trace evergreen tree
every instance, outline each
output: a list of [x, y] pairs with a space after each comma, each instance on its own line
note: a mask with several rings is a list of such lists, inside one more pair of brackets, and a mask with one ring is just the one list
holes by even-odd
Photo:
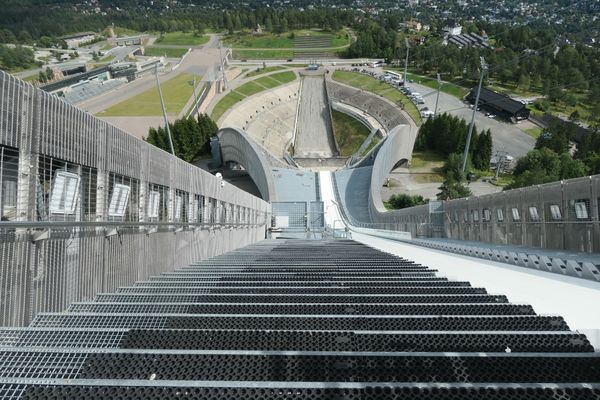
[[482, 131], [478, 138], [476, 145], [474, 147], [472, 159], [473, 165], [476, 168], [480, 170], [489, 170], [490, 166], [490, 161], [492, 154], [492, 137], [491, 132], [489, 129], [486, 131]]
[[[169, 124], [176, 156], [188, 162], [192, 162], [198, 157], [203, 155], [210, 154], [210, 138], [216, 134], [218, 130], [216, 123], [206, 114], [200, 114], [197, 120], [192, 118], [176, 120], [174, 123]], [[170, 146], [166, 129], [162, 127], [156, 128], [150, 128], [148, 136], [144, 140], [166, 151], [170, 151]]]

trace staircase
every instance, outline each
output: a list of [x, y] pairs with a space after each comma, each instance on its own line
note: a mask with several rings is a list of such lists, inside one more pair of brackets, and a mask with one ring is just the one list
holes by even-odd
[[268, 240], [111, 292], [98, 294], [94, 302], [73, 303], [65, 313], [40, 313], [28, 328], [0, 328], [0, 399], [426, 399], [430, 400], [497, 399], [600, 399], [600, 359], [584, 335], [572, 332], [560, 316], [538, 316], [530, 305], [510, 304], [505, 296], [487, 293], [485, 289], [437, 276], [434, 270], [351, 241]]

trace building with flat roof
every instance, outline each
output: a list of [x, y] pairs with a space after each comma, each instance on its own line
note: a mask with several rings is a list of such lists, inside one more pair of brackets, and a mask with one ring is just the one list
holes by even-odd
[[[502, 118], [515, 121], [527, 119], [529, 117], [530, 111], [526, 106], [526, 105], [507, 96], [482, 87], [479, 100], [479, 107], [483, 110], [485, 110]], [[473, 87], [470, 91], [466, 98], [470, 103], [474, 104], [477, 93], [477, 87]]]

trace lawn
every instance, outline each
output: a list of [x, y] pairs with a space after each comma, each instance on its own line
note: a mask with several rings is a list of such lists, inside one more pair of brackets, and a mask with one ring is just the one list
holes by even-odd
[[[111, 107], [97, 114], [99, 116], [158, 116], [162, 115], [162, 111], [159, 98], [158, 89], [155, 87], [150, 89]], [[193, 80], [193, 75], [186, 73], [182, 73], [167, 81], [161, 82], [161, 86], [168, 115], [176, 115], [180, 113], [187, 102], [193, 94], [193, 89], [189, 82]]]
[[296, 78], [295, 74], [291, 71], [287, 71], [259, 78], [246, 83], [235, 89], [221, 99], [215, 106], [212, 112], [211, 116], [214, 121], [216, 121], [230, 108], [235, 104], [247, 97], [263, 91], [283, 84], [291, 81]]
[[333, 79], [340, 82], [345, 83], [356, 88], [366, 90], [379, 95], [397, 104], [402, 104], [404, 109], [418, 126], [422, 123], [420, 113], [416, 106], [404, 95], [398, 90], [388, 84], [366, 75], [355, 72], [343, 71], [335, 71], [332, 76]]
[[443, 166], [445, 158], [438, 153], [431, 151], [426, 151], [422, 152], [413, 152], [412, 157], [410, 164], [410, 169], [427, 169], [431, 170], [434, 168], [439, 168]]
[[357, 151], [368, 136], [370, 132], [366, 126], [354, 118], [344, 113], [333, 110], [332, 115], [334, 132], [335, 138], [340, 150], [341, 156], [347, 157], [352, 155]]
[[540, 136], [543, 131], [543, 129], [539, 127], [533, 127], [531, 128], [525, 129], [524, 132], [530, 136], [536, 139]]
[[293, 51], [284, 49], [250, 50], [245, 50], [233, 49], [233, 58], [242, 60], [251, 59], [283, 59], [285, 60], [293, 58]]
[[159, 57], [164, 56], [171, 58], [180, 58], [189, 50], [185, 48], [174, 48], [164, 47], [152, 46], [150, 47], [145, 47], [144, 55], [149, 56], [155, 56]]
[[[469, 90], [467, 88], [459, 86], [449, 82], [442, 81], [441, 92], [451, 95], [457, 98], [462, 100], [467, 94]], [[408, 79], [423, 85], [437, 90], [438, 86], [438, 83], [436, 79], [431, 78], [410, 73], [408, 73]]]
[[211, 117], [214, 121], [218, 121], [219, 118], [229, 109], [238, 102], [246, 97], [234, 91], [232, 91], [221, 99], [214, 108], [212, 112]]
[[443, 182], [444, 178], [442, 174], [440, 173], [420, 173], [422, 172], [417, 173], [411, 172], [411, 178], [414, 182], [419, 183], [439, 183]]
[[277, 80], [273, 79], [268, 76], [264, 76], [254, 81], [258, 84], [259, 84], [268, 89], [276, 87], [282, 84]]
[[[224, 40], [225, 45], [235, 48], [252, 49], [292, 49], [294, 46], [294, 39], [290, 38], [292, 31], [280, 34], [265, 33], [257, 35], [257, 34], [246, 33], [231, 35], [227, 36]], [[293, 32], [296, 37], [303, 37], [307, 36], [318, 37], [327, 37], [331, 38], [331, 47], [338, 47], [349, 46], [351, 38], [348, 30], [342, 30], [334, 34], [328, 32], [316, 30], [294, 30]]]
[[265, 90], [265, 87], [262, 86], [258, 84], [254, 81], [250, 81], [235, 89], [237, 92], [247, 97]]
[[[202, 95], [202, 94], [204, 87], [204, 83], [200, 82], [196, 82], [196, 97], [194, 101], [197, 102], [198, 100]], [[189, 116], [194, 108], [195, 103], [192, 103], [190, 107], [186, 112], [185, 115], [188, 116]]]
[[444, 164], [445, 158], [438, 153], [431, 151], [425, 151], [423, 152], [413, 152], [410, 164], [411, 179], [415, 182], [420, 183], [433, 183], [442, 182], [443, 180], [442, 168]]
[[287, 83], [292, 81], [296, 79], [296, 74], [292, 71], [286, 71], [280, 73], [274, 74], [269, 76], [269, 78], [274, 79], [278, 81], [283, 84], [283, 83]]
[[177, 32], [163, 33], [156, 41], [157, 44], [168, 45], [172, 45], [193, 46], [206, 44], [210, 38], [208, 35], [202, 35], [198, 36], [191, 32], [180, 32], [182, 31]]
[[263, 68], [259, 68], [250, 72], [246, 75], [246, 78], [260, 75], [268, 73], [285, 69], [284, 67], [278, 66], [271, 66]]

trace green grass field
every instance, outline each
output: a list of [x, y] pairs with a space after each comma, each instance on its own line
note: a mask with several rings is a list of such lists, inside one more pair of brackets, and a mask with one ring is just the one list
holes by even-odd
[[341, 155], [346, 157], [354, 154], [359, 149], [361, 145], [368, 136], [370, 132], [368, 128], [356, 119], [344, 113], [333, 110], [332, 113], [333, 125], [335, 138], [340, 150]]
[[[201, 97], [205, 84], [201, 82], [197, 82], [196, 85], [196, 97], [194, 101], [196, 102]], [[194, 103], [192, 103], [190, 107], [186, 112], [184, 115], [189, 116], [194, 108]]]
[[426, 151], [422, 152], [413, 152], [412, 157], [410, 164], [410, 169], [425, 169], [432, 170], [435, 168], [440, 168], [443, 166], [445, 159], [443, 156], [438, 153], [431, 151]]
[[278, 81], [283, 84], [283, 83], [287, 83], [292, 81], [296, 79], [296, 74], [292, 71], [286, 71], [280, 73], [274, 74], [269, 76], [269, 78], [274, 79]]
[[247, 97], [265, 90], [265, 87], [262, 86], [254, 82], [253, 80], [242, 85], [236, 89], [234, 90], [237, 92]]
[[251, 59], [281, 59], [285, 60], [293, 58], [293, 50], [279, 49], [255, 50], [245, 50], [233, 49], [233, 58], [242, 60]]
[[175, 32], [165, 33], [160, 37], [156, 41], [157, 44], [168, 45], [172, 45], [193, 46], [206, 44], [209, 40], [211, 38], [207, 35], [196, 36], [193, 32]]
[[540, 136], [543, 131], [543, 129], [539, 127], [532, 127], [534, 128], [529, 128], [524, 130], [525, 133], [532, 137], [536, 139]]
[[150, 47], [145, 47], [144, 55], [149, 56], [155, 56], [159, 57], [164, 56], [171, 58], [180, 58], [189, 50], [185, 48], [172, 48], [164, 47], [152, 46]]
[[417, 108], [403, 93], [386, 83], [366, 75], [355, 72], [345, 71], [335, 71], [331, 77], [335, 80], [360, 89], [366, 90], [379, 95], [397, 104], [402, 104], [404, 109], [418, 126], [420, 126], [422, 122], [419, 110]]
[[[469, 90], [467, 88], [456, 85], [450, 82], [446, 82], [442, 81], [441, 92], [451, 95], [458, 98], [462, 100], [467, 94]], [[431, 78], [410, 73], [408, 73], [408, 79], [433, 89], [438, 89], [438, 83], [436, 79]]]
[[[266, 33], [257, 35], [250, 33], [246, 33], [230, 35], [224, 39], [224, 43], [228, 46], [235, 48], [252, 49], [292, 49], [294, 46], [294, 39], [290, 37], [292, 31], [280, 34]], [[336, 47], [349, 46], [351, 38], [347, 30], [342, 30], [336, 33], [333, 33], [316, 30], [294, 30], [293, 32], [296, 37], [304, 36], [319, 37], [331, 37], [331, 47]]]
[[279, 81], [269, 77], [269, 76], [258, 78], [255, 82], [268, 89], [276, 87], [282, 84], [281, 83]]
[[284, 67], [280, 66], [268, 66], [270, 67], [261, 68], [251, 71], [246, 74], [246, 78], [261, 75], [268, 73], [285, 69]]
[[[162, 111], [157, 88], [153, 88], [137, 95], [113, 106], [97, 114], [99, 116], [158, 116], [162, 115]], [[193, 94], [193, 89], [189, 82], [193, 79], [193, 75], [186, 73], [182, 73], [167, 81], [161, 82], [161, 86], [166, 109], [168, 114], [173, 115], [179, 114]]]
[[410, 164], [410, 171], [412, 180], [418, 183], [435, 183], [443, 181], [442, 167], [443, 167], [445, 159], [442, 155], [432, 151], [425, 151], [423, 152], [413, 152]]
[[212, 112], [211, 117], [214, 121], [218, 121], [218, 120], [224, 113], [238, 102], [246, 97], [234, 91], [232, 91], [221, 99], [214, 108]]
[[230, 108], [235, 104], [248, 96], [261, 92], [270, 88], [276, 87], [286, 83], [290, 82], [296, 78], [295, 74], [291, 71], [285, 71], [283, 72], [259, 78], [246, 83], [239, 87], [233, 90], [221, 99], [215, 106], [211, 114], [211, 118], [216, 121]]

